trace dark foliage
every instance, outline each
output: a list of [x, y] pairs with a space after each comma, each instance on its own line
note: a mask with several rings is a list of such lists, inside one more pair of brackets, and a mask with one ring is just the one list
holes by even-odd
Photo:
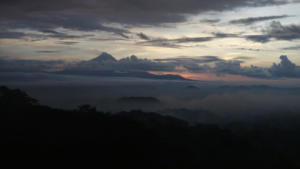
[[1, 165], [10, 168], [22, 168], [26, 169], [43, 168], [110, 168], [115, 169], [119, 168], [156, 169], [191, 169], [195, 168], [212, 169], [283, 169], [296, 168], [296, 162], [288, 156], [288, 152], [281, 149], [280, 151], [270, 143], [266, 143], [258, 138], [259, 134], [251, 132], [236, 135], [228, 130], [222, 129], [214, 125], [190, 125], [186, 122], [169, 116], [163, 116], [153, 113], [145, 113], [138, 111], [124, 112], [113, 114], [97, 112], [95, 108], [88, 105], [82, 105], [76, 110], [61, 110], [39, 105], [36, 100], [29, 97], [23, 92], [19, 90], [12, 90], [1, 86], [0, 91], [1, 119]]

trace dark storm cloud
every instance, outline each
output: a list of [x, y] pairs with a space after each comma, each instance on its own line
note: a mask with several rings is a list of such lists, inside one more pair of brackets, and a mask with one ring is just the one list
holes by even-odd
[[273, 21], [266, 30], [264, 30], [262, 35], [252, 35], [246, 36], [246, 39], [256, 42], [266, 43], [267, 42], [271, 41], [272, 39], [279, 40], [293, 40], [300, 39], [300, 26], [299, 24], [283, 25], [279, 22], [277, 21]]
[[0, 34], [0, 39], [17, 39], [22, 38], [26, 36], [26, 34], [21, 32], [11, 32], [7, 31], [5, 32], [1, 31]]
[[[125, 29], [128, 26], [140, 26], [149, 25], [153, 26], [168, 23], [176, 23], [185, 21], [187, 16], [209, 11], [219, 11], [230, 10], [239, 7], [251, 7], [290, 3], [295, 1], [281, 0], [222, 0], [224, 1], [214, 0], [209, 1], [203, 0], [154, 0], [150, 1], [146, 0], [87, 0], [85, 1], [79, 0], [4, 0], [0, 2], [0, 28], [8, 30], [12, 32], [16, 29], [27, 29], [37, 31], [44, 34], [39, 35], [16, 33], [10, 33], [6, 35], [0, 35], [0, 37], [13, 38], [17, 39], [26, 36], [30, 38], [40, 39], [53, 38], [63, 39], [72, 38], [84, 38], [58, 31], [57, 29], [60, 28], [71, 30], [87, 32], [92, 31], [102, 31], [112, 33], [119, 36], [124, 39], [129, 39], [132, 33]], [[202, 42], [212, 40], [209, 38], [199, 38], [184, 38], [173, 40], [156, 40], [144, 43], [144, 45], [151, 46], [159, 46], [173, 48], [180, 48], [182, 45], [174, 43], [197, 42]], [[207, 19], [202, 22], [216, 23], [220, 20], [215, 19]], [[121, 27], [107, 26], [110, 23], [118, 23], [122, 25]], [[139, 34], [137, 35], [144, 40], [153, 40]]]
[[146, 0], [88, 0], [84, 1], [80, 0], [46, 0], [42, 1], [38, 0], [2, 0], [0, 3], [0, 16], [1, 20], [12, 21], [15, 23], [23, 22], [26, 26], [38, 28], [38, 25], [54, 27], [62, 27], [71, 29], [87, 31], [94, 30], [98, 30], [114, 32], [123, 32], [124, 30], [105, 26], [100, 23], [114, 22], [126, 24], [140, 24], [153, 25], [173, 22], [183, 22], [186, 18], [186, 14], [195, 14], [210, 11], [220, 11], [233, 9], [239, 7], [254, 6], [252, 7], [269, 5], [290, 3], [292, 1], [264, 0], [225, 0], [221, 1], [217, 0], [212, 0], [208, 1], [204, 0], [188, 0], [184, 1], [180, 0], [154, 0], [150, 1]]
[[4, 18], [0, 23], [2, 28], [11, 29], [29, 29], [39, 31], [39, 32], [52, 34], [53, 36], [60, 37], [64, 37], [66, 36], [62, 33], [55, 31], [55, 29], [60, 28], [82, 31], [103, 31], [115, 33], [120, 35], [124, 37], [123, 33], [128, 33], [128, 31], [123, 29], [104, 26], [98, 18], [98, 17], [93, 15], [89, 15], [81, 14], [83, 15], [75, 14], [51, 14], [47, 15], [42, 15], [32, 16], [32, 15], [19, 18], [7, 18], [9, 19]]
[[235, 20], [231, 20], [229, 23], [233, 24], [237, 24], [250, 25], [255, 23], [258, 22], [270, 20], [279, 19], [290, 17], [289, 15], [277, 15], [275, 16], [270, 16], [256, 17], [252, 17], [239, 19]]
[[25, 31], [22, 32], [18, 31], [13, 31], [9, 30], [6, 28], [2, 28], [2, 30], [0, 30], [0, 39], [25, 39], [34, 41], [39, 40], [43, 40], [49, 38], [66, 39], [70, 39], [83, 38], [93, 36], [91, 35], [72, 35], [67, 33], [59, 32], [52, 30], [41, 30], [42, 32], [33, 33], [29, 33]]

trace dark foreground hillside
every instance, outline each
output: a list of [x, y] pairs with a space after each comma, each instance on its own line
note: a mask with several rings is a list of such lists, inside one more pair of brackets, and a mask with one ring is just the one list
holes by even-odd
[[[184, 121], [168, 116], [163, 116], [153, 113], [144, 113], [139, 111], [123, 112], [116, 114], [111, 114], [99, 112], [94, 108], [87, 105], [79, 106], [78, 110], [61, 110], [39, 105], [37, 101], [29, 97], [23, 92], [19, 90], [12, 90], [1, 86], [0, 91], [1, 147], [1, 165], [7, 168], [22, 168], [26, 169], [45, 168], [110, 168], [115, 169], [119, 168], [144, 169], [231, 169], [297, 169], [298, 161], [292, 158], [297, 150], [292, 154], [285, 149], [285, 145], [278, 145], [276, 141], [271, 138], [267, 141], [260, 139], [259, 134], [251, 132], [245, 132], [241, 134], [234, 134], [229, 130], [223, 129], [213, 125], [190, 125]], [[296, 132], [292, 133], [293, 137], [285, 139], [300, 139]]]

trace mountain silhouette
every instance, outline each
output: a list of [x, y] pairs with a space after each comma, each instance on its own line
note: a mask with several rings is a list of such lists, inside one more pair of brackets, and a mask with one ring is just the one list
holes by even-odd
[[104, 52], [97, 57], [90, 60], [90, 61], [95, 62], [100, 62], [98, 63], [107, 62], [117, 62], [117, 61], [111, 54]]

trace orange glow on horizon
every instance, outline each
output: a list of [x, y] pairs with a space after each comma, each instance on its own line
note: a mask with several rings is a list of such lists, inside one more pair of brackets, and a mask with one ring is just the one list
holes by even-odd
[[160, 75], [164, 75], [168, 74], [175, 75], [179, 75], [184, 78], [192, 80], [205, 81], [217, 81], [236, 82], [274, 82], [279, 80], [269, 79], [264, 79], [249, 77], [244, 76], [240, 75], [231, 75], [227, 74], [223, 75], [219, 75], [206, 73], [200, 73], [182, 72], [169, 72], [153, 71], [148, 72], [150, 73]]

